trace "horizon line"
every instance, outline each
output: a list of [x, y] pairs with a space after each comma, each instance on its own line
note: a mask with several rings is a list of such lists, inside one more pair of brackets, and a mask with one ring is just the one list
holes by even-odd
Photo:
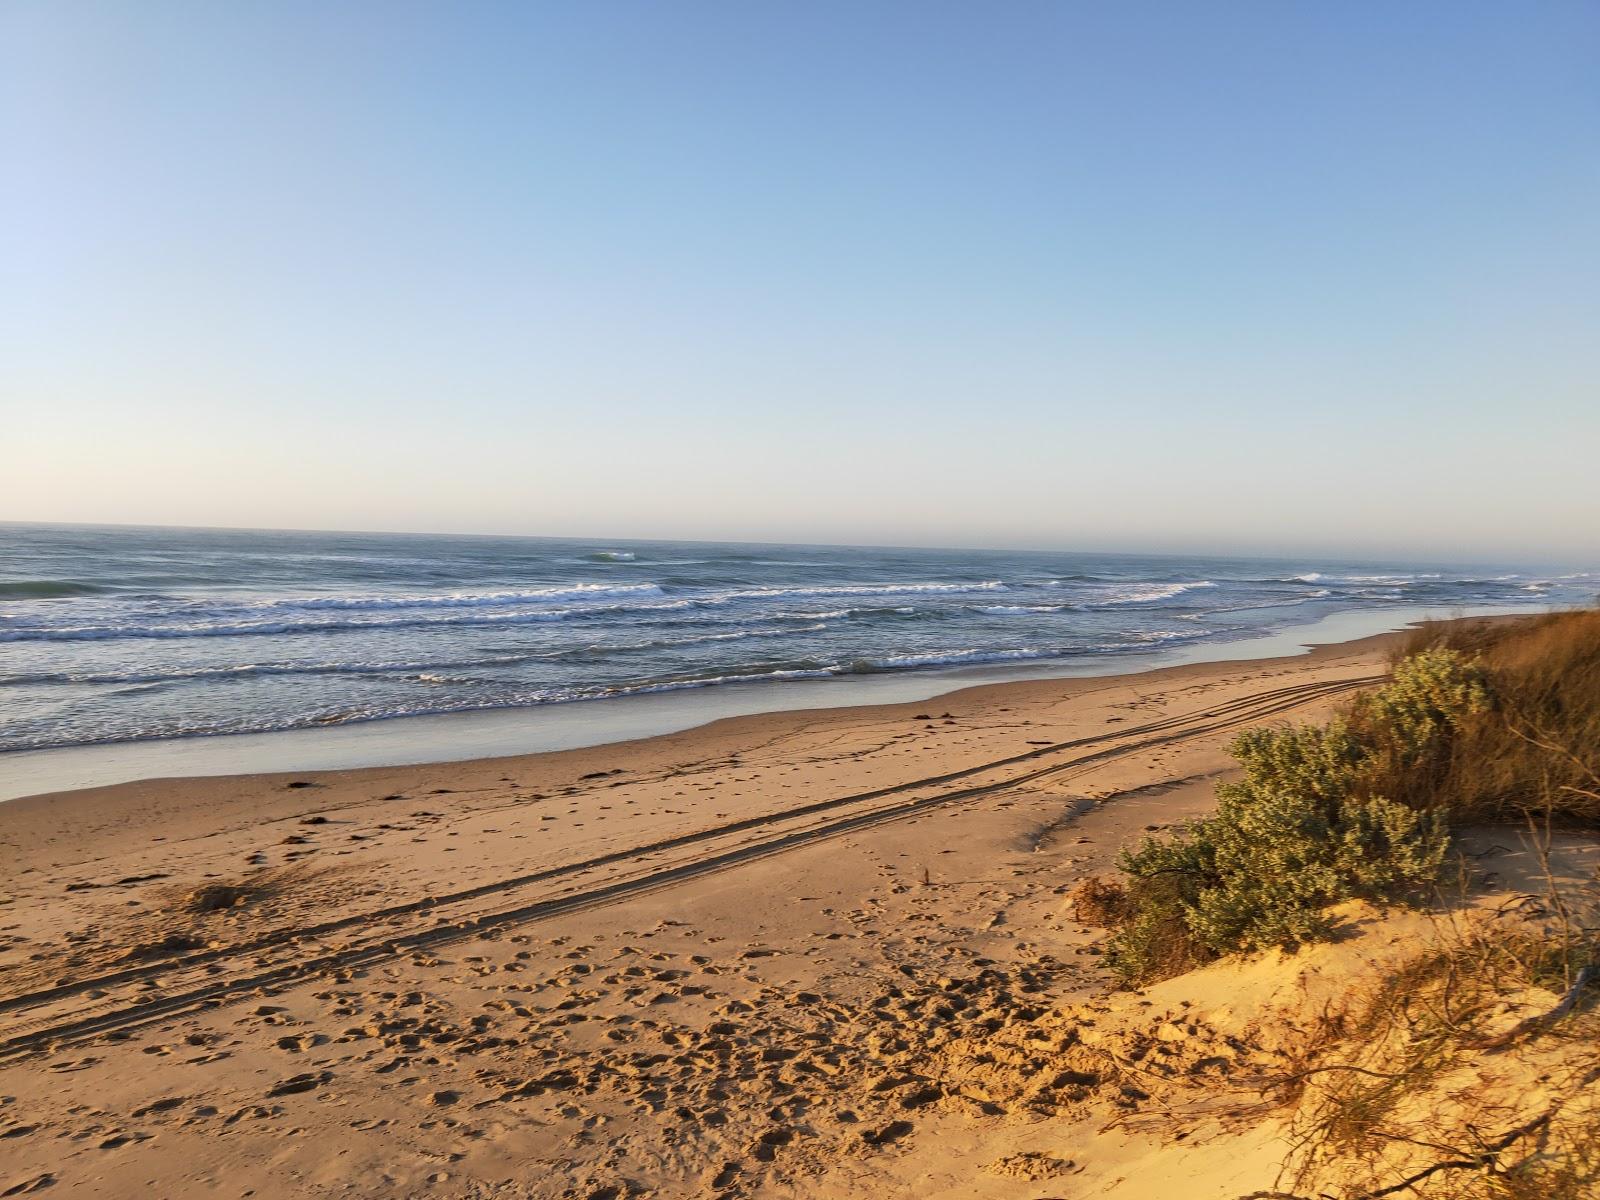
[[[869, 542], [844, 542], [654, 537], [562, 534], [283, 527], [248, 525], [195, 525], [140, 522], [62, 521], [0, 519], [0, 527], [49, 527], [90, 529], [397, 537], [504, 539], [546, 541], [763, 546], [817, 549], [912, 551], [939, 551], [974, 553], [1058, 554], [1123, 558], [1200, 558], [1271, 562], [1319, 561], [1337, 565], [1488, 566], [1536, 566], [1528, 560], [1457, 560], [1432, 558], [1348, 557], [1339, 553], [1287, 555], [1255, 553], [1154, 550], [1099, 550], [1030, 546], [971, 546]], [[1537, 565], [1576, 567], [1580, 562], [1547, 560]]]

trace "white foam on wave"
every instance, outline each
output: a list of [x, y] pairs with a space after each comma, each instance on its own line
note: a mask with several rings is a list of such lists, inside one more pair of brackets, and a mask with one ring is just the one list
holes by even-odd
[[[990, 580], [970, 583], [926, 582], [746, 589], [701, 594], [654, 602], [666, 593], [655, 583], [616, 585], [588, 583], [546, 588], [405, 596], [310, 596], [225, 606], [190, 606], [129, 620], [71, 624], [32, 621], [18, 625], [0, 625], [0, 641], [74, 641], [275, 635], [454, 625], [488, 625], [551, 621], [624, 610], [661, 611], [720, 606], [737, 601], [827, 597], [887, 597], [922, 594], [952, 594], [1006, 590], [1003, 581]], [[341, 614], [340, 618], [317, 620], [308, 615], [323, 611]], [[833, 610], [819, 617], [847, 616], [850, 610]], [[557, 601], [572, 607], [543, 608]]]
[[1041, 659], [1059, 657], [1073, 651], [1057, 649], [1015, 649], [995, 650], [980, 648], [969, 648], [958, 650], [907, 654], [857, 660], [847, 668], [854, 672], [882, 671], [931, 666]]
[[381, 610], [423, 608], [494, 607], [525, 604], [663, 594], [660, 585], [653, 583], [625, 584], [581, 583], [539, 588], [421, 595], [289, 597], [271, 601], [258, 606], [240, 606], [245, 610], [256, 608], [273, 610], [292, 609]]
[[431, 660], [277, 661], [192, 667], [187, 669], [111, 671], [46, 672], [0, 675], [0, 684], [116, 684], [199, 681], [257, 676], [400, 674], [450, 668], [471, 668], [513, 665], [558, 657], [561, 651], [540, 651], [458, 660]]
[[1249, 603], [1228, 606], [1210, 607], [1199, 613], [1185, 614], [1175, 614], [1181, 619], [1196, 621], [1204, 621], [1212, 617], [1224, 614], [1268, 610], [1299, 606], [1329, 597], [1333, 594], [1331, 589], [1322, 588], [1303, 595], [1290, 597], [1276, 597]]
[[773, 611], [761, 614], [761, 619], [771, 621], [793, 622], [839, 620], [859, 616], [876, 616], [888, 613], [899, 615], [911, 615], [920, 611], [912, 606], [890, 607], [853, 607], [821, 610]]
[[663, 649], [679, 649], [700, 644], [784, 637], [827, 630], [827, 623], [817, 622], [809, 625], [753, 628], [674, 639], [660, 639], [634, 643], [600, 644], [451, 660], [281, 661], [192, 667], [188, 669], [159, 670], [42, 672], [0, 675], [0, 684], [14, 685], [69, 684], [132, 684], [199, 681], [256, 676], [406, 674], [428, 682], [459, 681], [434, 674], [437, 669], [489, 668], [558, 660], [575, 654], [600, 655]]
[[1100, 604], [1111, 605], [1146, 603], [1172, 598], [1195, 589], [1215, 588], [1216, 584], [1208, 579], [1199, 581], [1170, 583], [1146, 586], [1127, 593], [1098, 597], [1095, 601]]
[[[1293, 577], [1295, 581], [1309, 583], [1326, 582], [1338, 585], [1373, 585], [1408, 586], [1414, 583], [1443, 580], [1443, 576], [1438, 573], [1372, 574], [1330, 574], [1319, 572], [1310, 572]], [[1468, 579], [1459, 582], [1473, 582]]]
[[920, 582], [873, 584], [801, 586], [734, 590], [701, 598], [704, 603], [751, 599], [774, 599], [804, 597], [898, 595], [913, 594], [954, 594], [981, 591], [1003, 591], [1008, 589], [1001, 580], [989, 580], [969, 583], [953, 582]]
[[621, 610], [683, 611], [692, 605], [686, 599], [647, 605], [596, 605], [578, 608], [494, 611], [360, 618], [288, 621], [265, 620], [178, 624], [41, 625], [18, 628], [0, 628], [0, 642], [39, 641], [80, 641], [262, 636], [469, 626], [497, 627], [562, 621], [571, 618], [584, 618]]
[[1065, 611], [1069, 606], [1057, 604], [1058, 605], [999, 605], [979, 606], [975, 607], [974, 611], [987, 614], [1009, 614], [1055, 612]]
[[1444, 579], [1441, 574], [1327, 574], [1322, 571], [1307, 571], [1307, 574], [1295, 574], [1294, 581], [1303, 584], [1319, 584], [1324, 581], [1330, 584], [1383, 584], [1390, 587], [1407, 587], [1416, 582], [1432, 581], [1432, 579]]
[[[1201, 635], [1170, 630], [1156, 630], [1129, 634], [1125, 641], [1100, 645], [1001, 649], [978, 647], [876, 656], [836, 661], [805, 659], [782, 662], [756, 662], [711, 673], [669, 676], [608, 684], [599, 683], [511, 688], [494, 695], [448, 693], [444, 685], [483, 682], [441, 673], [446, 669], [558, 656], [561, 651], [446, 663], [395, 663], [253, 664], [216, 669], [266, 673], [312, 671], [387, 671], [408, 667], [412, 680], [430, 685], [435, 698], [424, 701], [417, 695], [388, 702], [352, 705], [336, 711], [324, 709], [286, 719], [240, 720], [234, 717], [196, 722], [180, 721], [147, 728], [130, 738], [125, 734], [74, 740], [74, 744], [207, 734], [267, 731], [447, 713], [537, 706], [730, 685], [785, 682], [933, 668], [1021, 662], [1134, 651], [1155, 644]], [[754, 629], [707, 635], [679, 643], [819, 631], [827, 626], [819, 624], [807, 629]], [[3, 745], [5, 749], [32, 749], [57, 743], [52, 739], [22, 737]], [[595, 646], [594, 651], [625, 650], [633, 647]]]

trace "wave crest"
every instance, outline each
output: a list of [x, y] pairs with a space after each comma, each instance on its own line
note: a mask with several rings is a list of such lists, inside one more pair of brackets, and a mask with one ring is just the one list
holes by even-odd
[[1154, 602], [1175, 597], [1192, 590], [1212, 588], [1218, 586], [1212, 581], [1206, 580], [1149, 585], [1126, 593], [1098, 598], [1096, 602], [1103, 605], [1116, 605]]

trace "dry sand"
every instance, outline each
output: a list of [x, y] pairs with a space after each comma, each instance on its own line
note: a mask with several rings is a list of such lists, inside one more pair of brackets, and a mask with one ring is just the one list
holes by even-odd
[[[330, 773], [148, 782], [0, 803], [0, 1195], [584, 1197], [816, 1196], [865, 1197], [1239, 1196], [1269, 1186], [1284, 1143], [1273, 1121], [1225, 1122], [1226, 1079], [1272, 1069], [1292, 1050], [1229, 1005], [1244, 976], [1213, 973], [1208, 1004], [1173, 988], [1109, 996], [1092, 931], [1072, 920], [1064, 895], [1138, 837], [1207, 811], [1232, 733], [1254, 722], [1315, 719], [1384, 671], [1391, 638], [1372, 638], [1296, 658], [1190, 666], [1126, 677], [994, 684], [911, 705], [746, 717], [645, 741], [518, 758]], [[1250, 964], [1281, 989], [1298, 966]]]

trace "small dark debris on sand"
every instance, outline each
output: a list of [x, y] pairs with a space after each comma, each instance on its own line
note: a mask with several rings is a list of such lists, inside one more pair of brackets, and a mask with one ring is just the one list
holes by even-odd
[[211, 913], [234, 908], [248, 903], [264, 894], [262, 889], [247, 883], [214, 883], [201, 886], [188, 894], [182, 905], [187, 911], [198, 913]]

